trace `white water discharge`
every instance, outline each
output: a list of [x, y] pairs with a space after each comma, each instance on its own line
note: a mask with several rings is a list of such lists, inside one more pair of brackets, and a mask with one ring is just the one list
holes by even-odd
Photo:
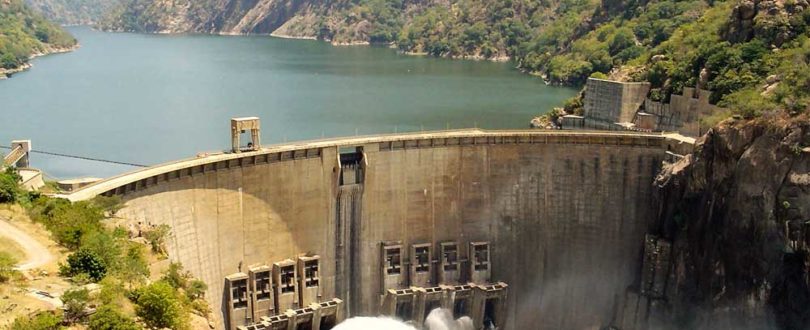
[[[343, 322], [334, 328], [334, 330], [415, 330], [416, 328], [409, 324], [395, 319], [384, 317], [354, 317]], [[454, 320], [449, 310], [445, 309], [434, 309], [429, 314], [424, 323], [426, 330], [474, 330], [473, 324], [471, 319], [465, 316], [458, 319]]]

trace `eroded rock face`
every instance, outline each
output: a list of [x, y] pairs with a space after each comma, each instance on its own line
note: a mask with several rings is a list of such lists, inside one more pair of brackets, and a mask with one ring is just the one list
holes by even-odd
[[[374, 24], [357, 14], [340, 14], [355, 4], [351, 1], [279, 0], [134, 0], [128, 2], [116, 13], [100, 25], [104, 30], [161, 33], [183, 33], [240, 34], [275, 34], [280, 36], [300, 38], [318, 38], [342, 44], [375, 42], [369, 36]], [[403, 11], [408, 12], [442, 2], [431, 0], [408, 0], [403, 2]]]
[[779, 47], [784, 42], [791, 39], [798, 29], [792, 25], [800, 22], [802, 13], [808, 6], [807, 0], [742, 0], [734, 7], [724, 34], [724, 39], [733, 42], [745, 42], [750, 40], [755, 36], [762, 38], [770, 42], [770, 46]]
[[749, 123], [724, 123], [708, 132], [699, 142], [695, 152], [676, 163], [665, 168], [655, 181], [659, 216], [652, 224], [650, 233], [672, 244], [666, 296], [651, 310], [651, 326], [701, 328], [751, 328], [810, 329], [810, 289], [808, 285], [808, 269], [810, 246], [810, 147], [810, 121], [805, 119], [772, 119]]

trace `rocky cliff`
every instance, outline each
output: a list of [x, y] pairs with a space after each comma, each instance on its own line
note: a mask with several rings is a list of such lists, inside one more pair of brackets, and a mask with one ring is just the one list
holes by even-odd
[[178, 0], [130, 0], [115, 10], [101, 25], [103, 29], [119, 31], [170, 33], [258, 34], [274, 34], [285, 37], [306, 38], [317, 38], [341, 44], [346, 43], [366, 43], [374, 40], [373, 31], [383, 30], [385, 23], [380, 21], [379, 11], [388, 9], [406, 12], [426, 1], [414, 0], [394, 3], [381, 2], [378, 7], [358, 5], [355, 1], [344, 0], [330, 1], [296, 0], [218, 0], [200, 1]]
[[699, 140], [695, 152], [676, 163], [664, 168], [655, 182], [660, 215], [650, 228], [651, 237], [672, 252], [657, 261], [666, 263], [652, 268], [665, 269], [661, 287], [666, 287], [665, 293], [651, 302], [651, 325], [669, 324], [664, 327], [691, 328], [810, 329], [810, 289], [808, 285], [808, 255], [810, 244], [810, 120], [802, 118], [770, 118], [747, 122], [727, 121], [714, 128]]

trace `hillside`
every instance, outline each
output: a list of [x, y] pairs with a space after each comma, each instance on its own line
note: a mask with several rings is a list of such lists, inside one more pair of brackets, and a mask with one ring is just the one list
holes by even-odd
[[64, 25], [90, 25], [95, 23], [108, 12], [119, 4], [119, 0], [25, 0], [26, 4], [35, 11], [41, 14], [50, 21]]
[[41, 16], [35, 13], [19, 0], [0, 0], [0, 78], [27, 67], [29, 58], [32, 56], [68, 50], [76, 46], [77, 42], [72, 36], [61, 28], [49, 22]]

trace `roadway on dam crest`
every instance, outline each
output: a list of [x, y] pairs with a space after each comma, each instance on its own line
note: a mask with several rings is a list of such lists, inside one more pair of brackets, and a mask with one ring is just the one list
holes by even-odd
[[539, 130], [535, 129], [527, 130], [498, 130], [462, 129], [460, 130], [434, 131], [411, 133], [361, 136], [356, 137], [334, 138], [287, 143], [268, 146], [254, 152], [235, 153], [225, 152], [199, 153], [196, 158], [185, 159], [159, 164], [146, 168], [120, 174], [82, 188], [73, 192], [56, 196], [75, 201], [86, 200], [136, 181], [177, 170], [210, 163], [270, 153], [304, 149], [340, 146], [353, 146], [384, 141], [397, 141], [417, 139], [466, 138], [497, 136], [519, 136], [523, 135], [540, 136], [544, 135], [551, 136], [604, 137], [656, 137], [666, 139], [673, 144], [685, 146], [689, 149], [694, 145], [695, 139], [675, 133], [649, 133], [606, 131], [581, 131]]

